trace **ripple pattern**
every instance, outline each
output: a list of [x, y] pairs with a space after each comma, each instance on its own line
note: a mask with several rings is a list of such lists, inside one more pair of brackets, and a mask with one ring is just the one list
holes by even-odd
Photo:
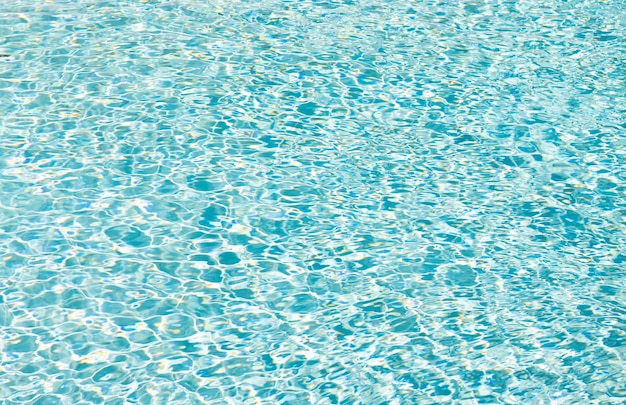
[[3, 404], [435, 404], [616, 404], [626, 402], [626, 13], [623, 1], [409, 1], [147, 0], [15, 1], [1, 6], [0, 25], [0, 399]]

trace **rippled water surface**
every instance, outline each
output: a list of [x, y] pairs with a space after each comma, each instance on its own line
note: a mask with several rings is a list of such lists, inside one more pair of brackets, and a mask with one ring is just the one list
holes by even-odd
[[622, 1], [397, 1], [234, 1], [165, 0], [110, 1], [11, 1], [0, 5], [0, 403], [5, 404], [391, 404], [620, 404], [626, 402], [626, 4]]

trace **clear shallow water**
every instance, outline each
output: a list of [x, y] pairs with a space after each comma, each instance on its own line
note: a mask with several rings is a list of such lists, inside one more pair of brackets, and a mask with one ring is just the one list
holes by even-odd
[[237, 404], [582, 403], [614, 404], [626, 402], [625, 332], [626, 202], [626, 15], [623, 1], [434, 2], [366, 1], [321, 2], [81, 1], [4, 3], [0, 17], [0, 316], [0, 398], [3, 404]]

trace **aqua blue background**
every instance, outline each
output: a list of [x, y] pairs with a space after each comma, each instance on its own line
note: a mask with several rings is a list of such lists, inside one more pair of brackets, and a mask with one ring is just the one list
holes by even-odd
[[0, 7], [0, 395], [3, 404], [237, 404], [620, 403], [626, 401], [625, 355], [626, 181], [626, 9], [623, 1], [212, 1], [55, 1], [8, 1]]

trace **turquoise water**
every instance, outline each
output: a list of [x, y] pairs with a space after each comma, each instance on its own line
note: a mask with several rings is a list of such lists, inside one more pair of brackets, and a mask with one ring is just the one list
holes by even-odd
[[5, 404], [618, 404], [626, 402], [626, 4], [622, 1], [256, 1], [15, 1], [0, 6], [0, 403]]

